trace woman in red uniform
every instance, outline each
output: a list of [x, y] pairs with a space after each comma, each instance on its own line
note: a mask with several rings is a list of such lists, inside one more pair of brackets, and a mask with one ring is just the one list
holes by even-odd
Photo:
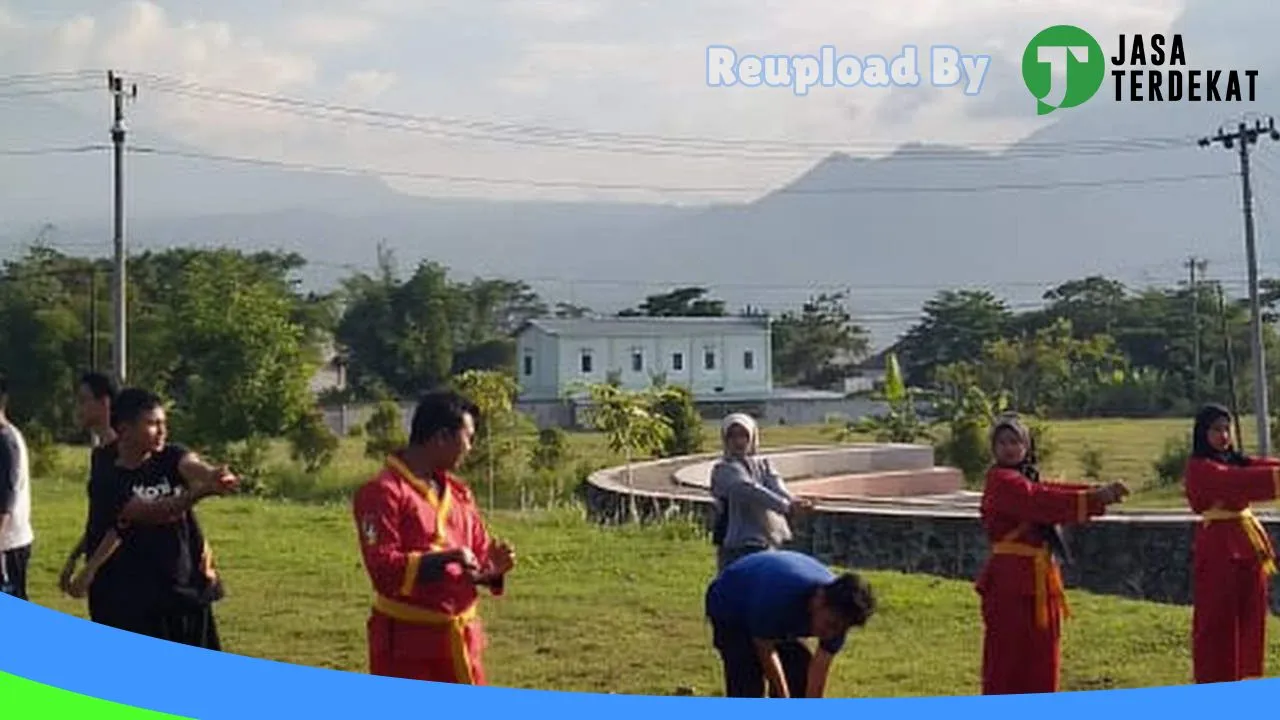
[[984, 695], [1057, 692], [1060, 666], [1060, 619], [1066, 609], [1064, 592], [1058, 561], [1069, 560], [1058, 524], [1081, 524], [1105, 512], [1107, 506], [1123, 499], [1128, 491], [1121, 482], [1101, 487], [1040, 482], [1030, 432], [1014, 415], [1000, 417], [992, 427], [991, 442], [995, 465], [988, 471], [981, 506], [982, 525], [991, 543], [991, 553], [977, 582], [985, 629], [983, 656], [982, 689]]
[[1192, 640], [1195, 683], [1227, 682], [1263, 676], [1269, 576], [1275, 572], [1275, 553], [1269, 535], [1249, 509], [1250, 503], [1274, 500], [1280, 492], [1280, 461], [1270, 458], [1249, 458], [1236, 451], [1232, 441], [1230, 412], [1218, 405], [1207, 405], [1196, 415], [1191, 452], [1185, 474], [1185, 491], [1190, 508], [1203, 519], [1197, 526], [1193, 554], [1193, 627]]

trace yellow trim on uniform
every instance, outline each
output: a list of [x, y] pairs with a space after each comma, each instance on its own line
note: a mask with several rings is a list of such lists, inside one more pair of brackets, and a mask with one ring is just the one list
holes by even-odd
[[1261, 564], [1264, 574], [1269, 576], [1276, 573], [1277, 569], [1275, 553], [1267, 536], [1266, 530], [1248, 507], [1242, 511], [1232, 511], [1215, 507], [1203, 513], [1201, 517], [1206, 526], [1216, 522], [1238, 522], [1256, 553]]
[[373, 606], [375, 611], [397, 621], [419, 625], [448, 627], [449, 633], [452, 659], [456, 676], [461, 684], [474, 684], [474, 677], [471, 670], [471, 659], [468, 652], [465, 633], [467, 626], [477, 618], [477, 605], [474, 603], [460, 613], [453, 615], [409, 605], [392, 600], [381, 595], [376, 595]]
[[435, 532], [436, 538], [431, 547], [431, 552], [438, 552], [445, 549], [446, 543], [446, 525], [447, 517], [452, 505], [452, 497], [447, 480], [441, 483], [441, 491], [438, 496], [433, 485], [417, 476], [398, 458], [394, 456], [389, 456], [386, 462], [390, 468], [413, 486], [427, 501], [435, 511]]
[[422, 557], [422, 553], [414, 551], [408, 554], [402, 585], [400, 589], [400, 594], [406, 596], [411, 594], [417, 582], [421, 567]]
[[1004, 541], [993, 544], [991, 551], [993, 555], [1028, 557], [1033, 558], [1034, 568], [1035, 600], [1036, 623], [1042, 630], [1049, 627], [1049, 605], [1048, 598], [1050, 591], [1056, 592], [1061, 600], [1061, 608], [1064, 616], [1069, 616], [1065, 589], [1059, 569], [1053, 561], [1048, 545], [1038, 547], [1011, 541]]
[[1089, 491], [1082, 490], [1077, 493], [1077, 514], [1079, 523], [1085, 523], [1088, 519], [1088, 495]]

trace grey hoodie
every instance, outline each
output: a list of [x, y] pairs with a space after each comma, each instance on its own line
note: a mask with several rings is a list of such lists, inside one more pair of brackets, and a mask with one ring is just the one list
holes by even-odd
[[[790, 512], [792, 499], [782, 480], [765, 459], [758, 456], [758, 430], [753, 418], [744, 414], [732, 414], [723, 419], [721, 436], [726, 455], [714, 465], [711, 474], [711, 492], [721, 512], [728, 508], [728, 524], [721, 550], [726, 552], [746, 548], [776, 548], [791, 540], [791, 531], [786, 516]], [[744, 427], [751, 439], [745, 456], [733, 456], [727, 445], [727, 431], [734, 425]]]

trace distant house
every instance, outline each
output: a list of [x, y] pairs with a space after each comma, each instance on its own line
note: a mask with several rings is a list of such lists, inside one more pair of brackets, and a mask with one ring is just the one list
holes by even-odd
[[309, 388], [312, 393], [318, 396], [330, 391], [346, 390], [346, 364], [345, 359], [332, 344], [326, 344], [321, 349], [321, 356], [323, 363], [315, 372], [309, 382]]
[[764, 400], [773, 391], [770, 319], [761, 317], [626, 317], [622, 318], [551, 318], [530, 320], [517, 332], [517, 358], [521, 400], [530, 402], [563, 400], [577, 383], [601, 383], [616, 375], [624, 388], [638, 389], [650, 386], [655, 376], [663, 375], [668, 383], [689, 388], [697, 401], [719, 401], [734, 398]]
[[539, 426], [582, 427], [588, 403], [585, 392], [574, 387], [606, 382], [615, 377], [625, 389], [639, 389], [651, 386], [655, 377], [662, 376], [668, 384], [688, 387], [703, 416], [716, 419], [731, 411], [747, 412], [766, 424], [814, 424], [835, 413], [857, 418], [877, 409], [872, 401], [847, 399], [839, 392], [775, 387], [772, 373], [771, 320], [765, 317], [585, 317], [581, 318], [543, 318], [529, 321], [516, 332], [517, 372], [520, 410], [530, 415]]
[[844, 393], [853, 394], [872, 392], [879, 389], [883, 386], [887, 373], [887, 358], [894, 348], [890, 348], [874, 355], [855, 367], [853, 373], [844, 380]]

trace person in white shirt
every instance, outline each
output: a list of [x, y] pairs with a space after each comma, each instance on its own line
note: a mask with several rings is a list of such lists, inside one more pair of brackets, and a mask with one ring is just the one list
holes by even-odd
[[0, 374], [0, 592], [27, 600], [27, 568], [30, 560], [34, 534], [30, 519], [31, 510], [29, 455], [23, 434], [8, 420], [8, 384], [4, 376]]

